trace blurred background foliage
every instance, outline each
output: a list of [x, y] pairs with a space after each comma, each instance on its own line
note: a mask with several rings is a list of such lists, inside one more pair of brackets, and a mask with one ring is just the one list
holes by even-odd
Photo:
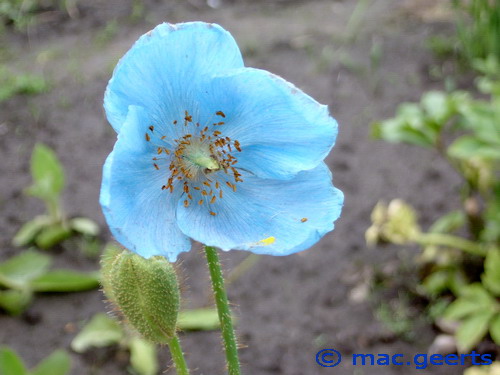
[[418, 213], [409, 203], [396, 199], [389, 203], [379, 202], [372, 212], [372, 226], [366, 231], [366, 239], [369, 244], [385, 242], [401, 245], [419, 245], [421, 252], [417, 258], [419, 267], [419, 282], [414, 286], [413, 293], [426, 299], [431, 320], [446, 334], [453, 334], [459, 352], [469, 352], [481, 342], [491, 340], [500, 346], [500, 0], [480, 0], [462, 1], [454, 0], [453, 5], [456, 12], [456, 35], [449, 37], [434, 37], [429, 45], [443, 57], [444, 45], [446, 52], [455, 56], [462, 68], [472, 68], [476, 74], [475, 85], [468, 90], [433, 91], [424, 93], [419, 103], [403, 103], [398, 108], [395, 117], [372, 124], [372, 131], [375, 138], [394, 143], [403, 143], [429, 149], [445, 159], [461, 177], [462, 183], [459, 190], [462, 206], [451, 212], [445, 213], [425, 231], [418, 225]]

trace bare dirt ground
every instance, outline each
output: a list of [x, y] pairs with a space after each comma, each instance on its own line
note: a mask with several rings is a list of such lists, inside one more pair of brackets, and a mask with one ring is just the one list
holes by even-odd
[[[29, 159], [34, 142], [44, 142], [56, 150], [66, 168], [68, 186], [63, 199], [68, 215], [83, 215], [94, 219], [106, 230], [98, 202], [102, 165], [115, 140], [115, 134], [106, 121], [102, 107], [103, 93], [115, 63], [139, 36], [161, 22], [200, 20], [219, 23], [232, 33], [241, 47], [247, 65], [271, 71], [294, 83], [319, 101], [327, 104], [340, 125], [338, 142], [327, 161], [333, 172], [335, 185], [344, 191], [346, 198], [343, 214], [334, 231], [309, 251], [286, 257], [263, 256], [258, 264], [228, 287], [237, 317], [244, 373], [254, 375], [375, 374], [459, 374], [461, 369], [437, 365], [420, 371], [411, 366], [353, 367], [348, 360], [352, 353], [400, 353], [410, 356], [426, 352], [435, 333], [414, 310], [409, 334], [404, 340], [391, 332], [374, 314], [381, 302], [369, 293], [376, 273], [396, 275], [404, 283], [415, 269], [412, 249], [402, 254], [394, 248], [370, 249], [365, 246], [364, 237], [372, 207], [380, 199], [403, 198], [419, 208], [424, 226], [457, 203], [452, 199], [458, 179], [436, 155], [420, 149], [386, 144], [369, 139], [369, 123], [391, 116], [400, 102], [418, 99], [423, 91], [441, 86], [429, 78], [429, 67], [436, 62], [424, 45], [426, 39], [438, 30], [448, 28], [439, 18], [416, 16], [427, 13], [396, 0], [374, 0], [356, 16], [356, 1], [222, 1], [218, 9], [211, 8], [203, 1], [146, 2], [144, 17], [139, 21], [130, 21], [131, 2], [114, 0], [81, 4], [78, 18], [68, 19], [67, 15], [55, 15], [23, 36], [9, 32], [7, 36], [12, 65], [19, 69], [40, 72], [52, 81], [50, 93], [29, 97], [16, 97], [0, 105], [0, 228], [1, 260], [19, 252], [9, 242], [21, 224], [44, 210], [40, 203], [21, 194], [29, 182]], [[95, 313], [106, 309], [101, 292], [94, 291], [80, 294], [38, 296], [25, 317], [15, 318], [0, 314], [0, 343], [12, 346], [32, 366], [56, 348], [68, 348], [75, 333], [65, 328], [69, 322], [79, 326]], [[193, 374], [223, 374], [224, 364], [218, 332], [182, 333], [181, 338]], [[208, 276], [204, 258], [199, 248], [181, 256], [178, 268], [183, 282], [184, 306], [201, 307], [210, 302]], [[85, 355], [72, 354], [73, 366], [71, 374], [126, 374], [126, 359], [116, 350], [97, 350]], [[75, 249], [66, 249], [55, 256], [57, 265], [81, 269], [97, 269], [97, 261], [88, 259]], [[319, 367], [314, 357], [321, 348], [337, 348], [346, 360], [335, 369]], [[234, 251], [222, 255], [226, 269], [234, 267], [246, 254]], [[396, 282], [384, 298], [398, 298]], [[162, 353], [162, 363], [166, 366], [169, 357]]]

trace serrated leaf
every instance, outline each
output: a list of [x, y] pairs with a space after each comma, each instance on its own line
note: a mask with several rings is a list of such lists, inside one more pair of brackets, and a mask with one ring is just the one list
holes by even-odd
[[28, 285], [29, 281], [45, 273], [51, 263], [51, 259], [49, 256], [33, 250], [29, 250], [15, 256], [0, 264], [0, 284], [9, 288], [24, 288]]
[[497, 296], [500, 296], [500, 250], [495, 248], [490, 250], [487, 255], [484, 265], [485, 271], [482, 277], [482, 281], [485, 286], [493, 293]]
[[450, 304], [444, 313], [444, 318], [452, 320], [458, 320], [463, 318], [474, 313], [474, 312], [481, 311], [481, 307], [472, 301], [466, 299], [460, 298]]
[[33, 185], [28, 188], [27, 193], [45, 200], [50, 199], [52, 200], [57, 199], [64, 186], [64, 172], [62, 166], [53, 150], [42, 144], [36, 144], [33, 151], [31, 161], [31, 172], [33, 180]]
[[483, 286], [479, 283], [473, 283], [464, 288], [463, 288], [462, 292], [460, 296], [476, 303], [480, 306], [484, 308], [490, 307], [494, 302], [493, 298]]
[[10, 314], [15, 316], [20, 314], [24, 311], [31, 301], [32, 297], [31, 291], [25, 290], [0, 290], [0, 307], [6, 311]]
[[494, 312], [496, 300], [483, 288], [481, 284], [471, 284], [464, 288], [460, 297], [449, 305], [444, 314], [444, 318], [452, 320], [459, 320], [470, 315], [473, 315], [480, 312]]
[[0, 375], [28, 375], [27, 371], [21, 359], [14, 351], [4, 345], [3, 347], [0, 347]]
[[202, 309], [181, 310], [179, 313], [177, 327], [181, 330], [205, 330], [203, 331], [212, 330], [216, 330], [220, 328], [220, 324], [218, 314], [216, 309], [208, 308], [200, 308]]
[[48, 249], [63, 241], [71, 236], [71, 229], [67, 227], [61, 223], [57, 223], [52, 225], [48, 227], [43, 228], [38, 235], [35, 240], [37, 246], [42, 249]]
[[33, 220], [29, 221], [23, 225], [13, 238], [12, 243], [15, 246], [19, 247], [26, 246], [34, 242], [37, 235], [44, 227], [48, 226], [51, 222], [51, 218], [47, 216], [36, 216]]
[[71, 348], [78, 353], [82, 353], [91, 347], [104, 347], [117, 344], [122, 340], [124, 333], [119, 323], [110, 317], [103, 313], [97, 313], [91, 320], [71, 342]]
[[88, 290], [97, 288], [99, 285], [99, 274], [95, 272], [88, 273], [69, 270], [53, 270], [55, 271], [50, 271], [31, 281], [30, 284], [32, 290], [38, 292], [75, 292]]
[[156, 345], [147, 341], [137, 337], [133, 337], [130, 341], [129, 345], [130, 355], [130, 362], [133, 369], [140, 375], [156, 375], [159, 370], [159, 366], [157, 356]]
[[69, 226], [75, 231], [84, 234], [92, 236], [97, 236], [99, 233], [99, 226], [93, 221], [87, 218], [82, 217], [78, 217], [71, 220], [70, 219]]
[[31, 373], [30, 375], [64, 375], [68, 374], [71, 367], [71, 361], [69, 355], [63, 350], [56, 350], [49, 356], [40, 362], [36, 367]]
[[494, 312], [490, 311], [483, 311], [470, 316], [463, 321], [457, 330], [455, 336], [457, 341], [457, 345], [460, 352], [464, 353], [468, 352], [476, 346], [487, 333], [490, 321], [493, 316]]

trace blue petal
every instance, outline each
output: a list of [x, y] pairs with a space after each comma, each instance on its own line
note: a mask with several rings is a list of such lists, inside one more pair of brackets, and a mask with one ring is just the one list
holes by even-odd
[[[255, 253], [274, 255], [286, 255], [303, 250], [313, 245], [325, 234], [334, 228], [333, 222], [339, 217], [343, 202], [343, 193], [332, 185], [330, 172], [324, 163], [320, 163], [315, 169], [299, 172], [291, 181], [262, 179], [248, 174], [243, 175], [243, 182], [238, 183], [235, 193], [223, 183], [223, 198], [210, 205], [207, 201], [201, 205], [193, 204], [186, 208], [180, 203], [177, 210], [178, 225], [187, 236], [210, 246], [215, 246], [225, 250], [235, 249], [251, 251]], [[214, 180], [221, 177], [214, 175]], [[216, 217], [209, 213], [214, 212]], [[199, 197], [194, 197], [195, 202]]]
[[249, 68], [243, 68], [215, 77], [208, 87], [197, 95], [198, 106], [207, 114], [223, 111], [225, 125], [216, 127], [225, 135], [240, 142], [243, 151], [237, 154], [238, 167], [246, 169], [263, 178], [280, 179], [289, 179], [300, 171], [314, 168], [325, 158], [335, 143], [338, 128], [337, 123], [329, 114], [327, 106], [320, 104], [297, 88], [281, 78], [265, 71]]
[[175, 261], [180, 252], [189, 251], [191, 246], [190, 241], [180, 230], [175, 221], [175, 212], [181, 189], [176, 189], [173, 193], [161, 189], [168, 177], [168, 169], [165, 165], [158, 171], [153, 164], [154, 148], [145, 140], [143, 129], [149, 122], [149, 117], [141, 107], [131, 106], [126, 120], [119, 135], [113, 151], [108, 157], [103, 169], [103, 180], [101, 188], [100, 202], [108, 224], [114, 236], [122, 245], [140, 255], [146, 257], [157, 255], [167, 256], [170, 261]]
[[218, 25], [199, 22], [193, 22], [174, 25], [162, 24], [140, 38], [120, 61], [116, 68], [106, 90], [104, 101], [107, 116], [115, 131], [119, 132], [126, 118], [129, 105], [139, 105], [147, 108], [151, 115], [151, 119], [157, 122], [169, 120], [168, 112], [183, 113], [190, 103], [191, 93], [198, 91], [199, 84], [213, 75], [230, 69], [244, 67], [240, 52], [232, 36]]

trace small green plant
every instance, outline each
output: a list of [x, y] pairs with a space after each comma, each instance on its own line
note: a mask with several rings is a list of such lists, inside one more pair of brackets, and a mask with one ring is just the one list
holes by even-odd
[[[400, 245], [419, 244], [423, 250], [420, 256], [422, 282], [415, 290], [429, 299], [429, 311], [433, 311], [433, 318], [443, 317], [461, 323], [455, 333], [459, 351], [467, 352], [488, 335], [500, 345], [500, 117], [500, 82], [481, 77], [478, 81], [479, 90], [490, 96], [490, 100], [476, 100], [468, 92], [458, 91], [449, 93], [430, 92], [423, 95], [420, 103], [404, 103], [398, 109], [396, 117], [374, 124], [373, 131], [375, 137], [392, 142], [409, 144], [436, 149], [462, 177], [461, 196], [463, 206], [439, 218], [426, 232], [419, 225], [416, 210], [401, 200], [377, 204], [372, 213], [372, 225], [366, 232], [367, 242], [372, 244], [382, 241]], [[453, 301], [446, 307], [442, 302]]]
[[71, 361], [69, 356], [64, 350], [57, 350], [39, 363], [36, 367], [31, 370], [28, 370], [20, 357], [11, 349], [3, 345], [0, 349], [0, 374], [5, 375], [68, 375], [71, 368]]
[[25, 94], [30, 95], [39, 94], [48, 91], [49, 85], [46, 79], [40, 75], [30, 74], [16, 74], [3, 65], [0, 65], [0, 103], [18, 94]]
[[64, 187], [64, 172], [63, 167], [56, 155], [49, 147], [38, 143], [34, 148], [31, 160], [31, 172], [33, 184], [25, 190], [26, 194], [39, 198], [46, 204], [46, 214], [37, 216], [33, 219], [22, 226], [13, 239], [13, 244], [19, 247], [33, 244], [42, 249], [47, 249], [70, 237], [73, 233], [78, 233], [89, 236], [95, 236], [99, 233], [99, 228], [96, 223], [87, 218], [79, 217], [68, 220], [64, 214], [62, 209], [60, 197]]
[[[118, 345], [121, 349], [129, 351], [130, 355], [130, 365], [135, 372], [140, 375], [158, 375], [159, 367], [157, 356], [157, 346], [145, 339], [140, 337], [127, 326], [119, 324], [117, 320], [103, 313], [98, 313], [92, 317], [90, 321], [85, 325], [73, 340], [70, 347], [77, 353], [82, 353], [93, 347], [97, 348]], [[220, 328], [217, 311], [213, 309], [193, 309], [179, 312], [177, 329], [182, 330], [212, 330]]]
[[49, 256], [33, 250], [28, 250], [0, 264], [0, 307], [12, 315], [17, 315], [23, 312], [30, 303], [33, 298], [35, 292], [77, 292], [96, 288], [100, 285], [97, 272], [87, 273], [64, 269], [49, 270], [53, 259]]
[[131, 333], [122, 326], [114, 319], [103, 313], [98, 313], [87, 323], [73, 340], [70, 347], [77, 353], [82, 353], [93, 347], [100, 348], [115, 345], [119, 345], [121, 349], [130, 351], [130, 363], [133, 370], [140, 375], [158, 375], [159, 367], [157, 356], [157, 350], [155, 345]]

